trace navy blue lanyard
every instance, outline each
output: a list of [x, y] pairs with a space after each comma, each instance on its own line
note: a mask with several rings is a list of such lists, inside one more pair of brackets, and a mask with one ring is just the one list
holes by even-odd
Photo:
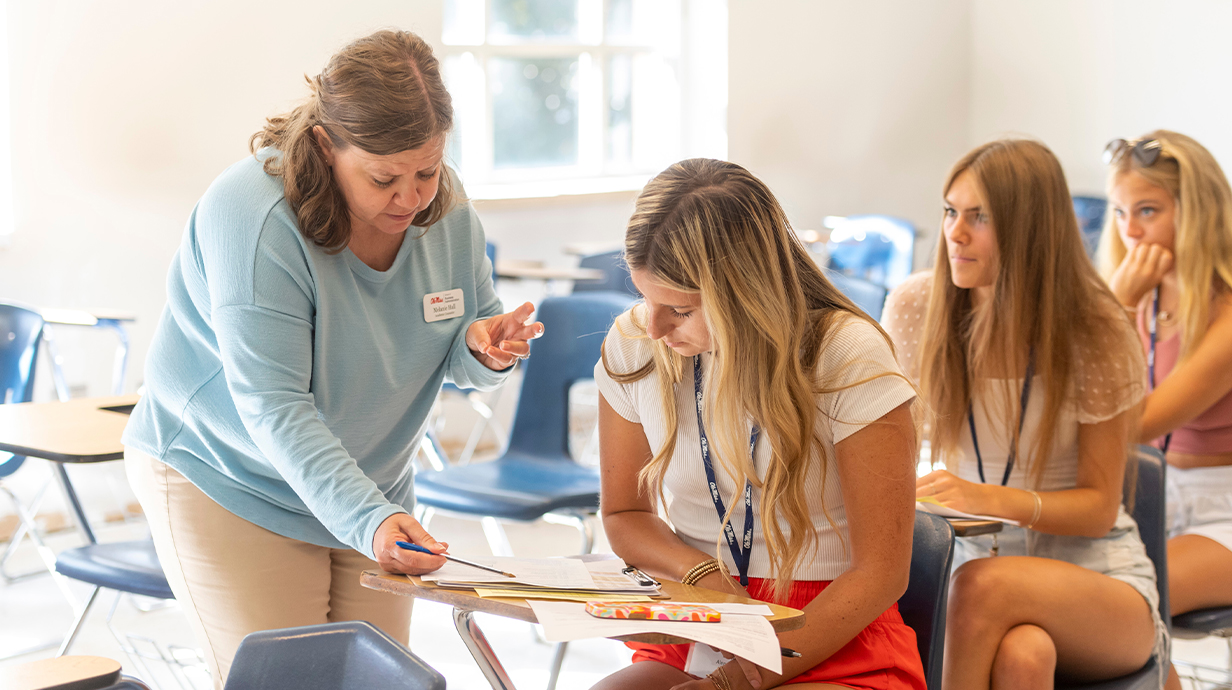
[[[743, 550], [738, 544], [730, 521], [723, 523], [724, 535], [739, 573], [741, 586], [748, 587], [748, 573], [751, 556], [754, 527], [751, 481], [747, 480], [744, 490], [745, 516], [745, 526], [743, 536]], [[700, 355], [694, 355], [695, 398], [702, 458], [708, 482], [710, 494], [721, 522], [725, 519], [726, 511], [719, 490], [711, 459], [708, 441], [704, 428], [702, 413], [703, 387]], [[750, 439], [750, 455], [751, 461], [760, 430], [754, 425]]]
[[[1033, 350], [1029, 355], [1023, 386], [1020, 398], [1020, 418], [1018, 428], [1019, 437], [1021, 437], [1031, 390], [1032, 381], [1034, 373], [1034, 355]], [[973, 445], [977, 460], [977, 466], [980, 479], [982, 483], [986, 483], [981, 453], [979, 447], [973, 412], [973, 405], [969, 404], [968, 419]], [[1016, 459], [1017, 443], [1009, 451], [1003, 477], [1000, 485], [1005, 487], [1011, 474]]]
[[[1160, 289], [1157, 285], [1154, 291], [1153, 307], [1149, 323], [1149, 350], [1147, 358], [1150, 390], [1155, 390], [1155, 366], [1157, 335], [1157, 317], [1159, 312], [1160, 298]], [[1166, 454], [1169, 447], [1172, 434], [1168, 433], [1164, 438], [1161, 452]]]

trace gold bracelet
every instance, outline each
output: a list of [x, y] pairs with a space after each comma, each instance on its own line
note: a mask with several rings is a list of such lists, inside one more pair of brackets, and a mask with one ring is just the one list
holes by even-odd
[[690, 585], [695, 585], [699, 580], [712, 573], [720, 569], [717, 559], [712, 558], [696, 565], [688, 571], [680, 580], [681, 584]]
[[1032, 490], [1027, 490], [1034, 497], [1034, 505], [1032, 517], [1028, 523], [1024, 524], [1020, 523], [1020, 526], [1026, 529], [1032, 529], [1039, 519], [1042, 512], [1042, 499], [1036, 491]]
[[707, 677], [710, 680], [717, 690], [733, 690], [730, 680], [727, 678], [724, 667], [720, 666]]

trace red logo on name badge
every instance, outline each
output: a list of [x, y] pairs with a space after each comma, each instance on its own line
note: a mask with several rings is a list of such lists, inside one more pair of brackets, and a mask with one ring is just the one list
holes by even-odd
[[434, 304], [443, 303], [443, 298], [439, 297], [432, 297], [430, 303], [430, 304]]

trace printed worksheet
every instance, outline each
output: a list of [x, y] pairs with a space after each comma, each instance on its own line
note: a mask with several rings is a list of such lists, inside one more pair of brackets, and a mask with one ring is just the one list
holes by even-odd
[[664, 621], [602, 619], [587, 614], [583, 603], [528, 600], [548, 641], [558, 642], [589, 638], [648, 633], [668, 634], [714, 646], [746, 659], [775, 673], [782, 673], [782, 659], [778, 639], [768, 619], [760, 615], [724, 614], [719, 623], [703, 623]]
[[579, 589], [593, 589], [595, 584], [585, 564], [579, 560], [559, 558], [537, 559], [527, 559], [489, 556], [470, 559], [483, 565], [497, 568], [516, 576], [512, 578], [454, 562], [448, 562], [438, 570], [420, 577], [423, 581], [445, 583], [472, 583], [508, 585], [518, 583], [549, 588]]
[[930, 497], [918, 497], [916, 501], [916, 510], [929, 513], [943, 517], [953, 519], [986, 520], [996, 521], [1017, 526], [1017, 523], [1004, 518], [966, 513], [943, 505], [934, 498]]

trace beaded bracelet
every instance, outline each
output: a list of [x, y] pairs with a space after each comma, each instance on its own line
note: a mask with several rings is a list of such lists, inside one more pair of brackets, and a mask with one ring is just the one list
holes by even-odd
[[733, 690], [731, 683], [727, 676], [723, 667], [719, 667], [708, 676], [709, 681], [710, 680], [717, 690]]
[[712, 558], [694, 566], [681, 578], [681, 584], [690, 585], [694, 585], [702, 578], [712, 573], [721, 570], [717, 559]]

